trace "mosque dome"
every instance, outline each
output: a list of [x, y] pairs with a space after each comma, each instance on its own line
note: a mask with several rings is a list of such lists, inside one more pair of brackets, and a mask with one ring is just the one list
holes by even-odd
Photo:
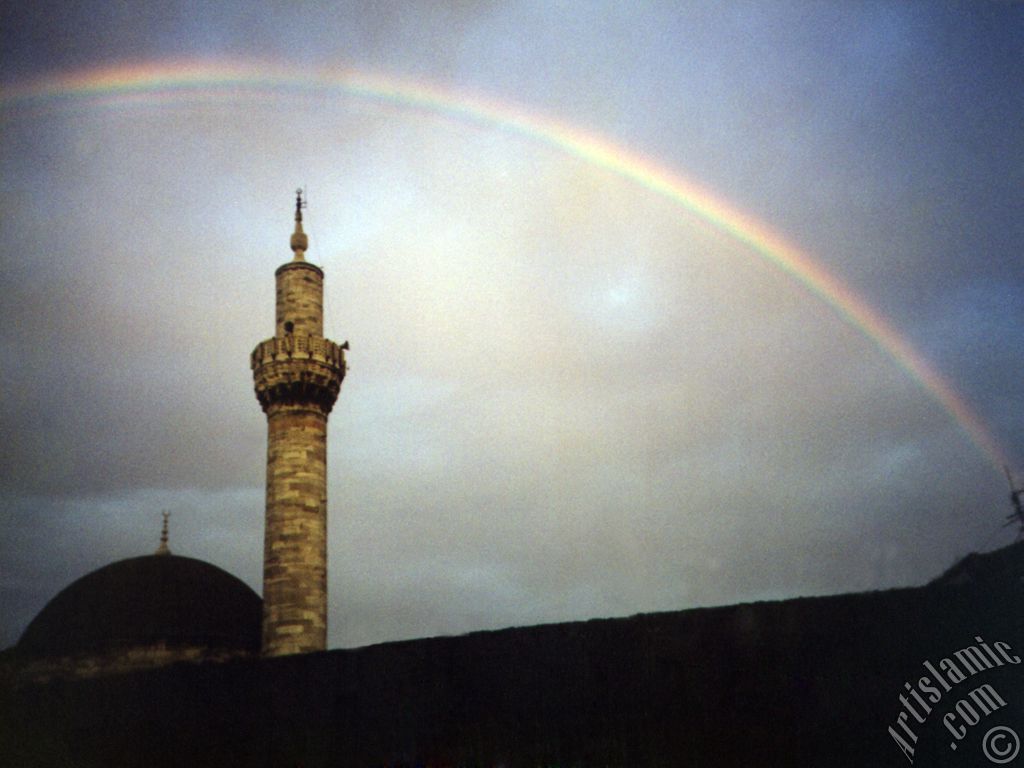
[[100, 568], [80, 578], [56, 595], [27, 627], [16, 648], [21, 654], [34, 657], [74, 657], [115, 658], [133, 654], [136, 658], [158, 648], [168, 662], [177, 658], [206, 658], [258, 654], [260, 644], [261, 598], [243, 582], [220, 568], [191, 558], [164, 553], [121, 560]]

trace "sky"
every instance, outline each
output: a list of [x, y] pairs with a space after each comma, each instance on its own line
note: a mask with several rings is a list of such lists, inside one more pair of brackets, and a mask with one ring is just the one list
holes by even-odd
[[1024, 482], [1024, 55], [1024, 4], [1012, 2], [690, 2], [124, 3], [43, 1], [0, 9], [0, 605], [0, 648], [14, 644], [33, 616], [65, 585], [103, 564], [156, 550], [162, 510], [171, 511], [171, 551], [216, 563], [260, 592], [266, 424], [253, 392], [248, 353], [274, 331], [274, 268], [288, 260], [295, 188], [307, 190], [308, 259], [325, 268], [325, 335], [350, 344], [348, 374], [329, 422], [329, 647], [511, 626], [924, 584], [966, 554], [1013, 542], [1005, 464]]

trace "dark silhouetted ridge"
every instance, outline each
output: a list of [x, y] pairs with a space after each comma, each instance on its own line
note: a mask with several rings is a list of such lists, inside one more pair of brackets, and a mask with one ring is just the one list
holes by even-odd
[[[0, 753], [26, 766], [219, 766], [379, 768], [386, 766], [574, 766], [581, 768], [680, 766], [904, 766], [910, 764], [888, 731], [901, 710], [900, 696], [935, 664], [983, 638], [1024, 656], [1024, 590], [1019, 579], [989, 581], [797, 599], [501, 630], [278, 658], [176, 666], [89, 681], [64, 681], [0, 690]], [[982, 671], [947, 692], [923, 724], [915, 722], [915, 766], [983, 765], [979, 741], [990, 726], [1024, 724], [1024, 665], [1006, 664]], [[941, 717], [982, 682], [991, 685], [1007, 704], [970, 731], [954, 752]], [[1000, 556], [1020, 558], [1019, 546]]]

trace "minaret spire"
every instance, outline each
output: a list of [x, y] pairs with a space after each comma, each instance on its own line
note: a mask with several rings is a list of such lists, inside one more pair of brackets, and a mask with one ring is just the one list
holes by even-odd
[[300, 187], [296, 192], [295, 228], [290, 241], [291, 250], [295, 253], [293, 261], [304, 261], [304, 253], [308, 247], [308, 239], [302, 228], [302, 209], [306, 206], [306, 202], [302, 198], [303, 191]]
[[155, 553], [157, 555], [170, 555], [171, 553], [168, 546], [168, 522], [170, 513], [165, 510], [162, 514], [162, 527], [160, 539], [160, 543]]

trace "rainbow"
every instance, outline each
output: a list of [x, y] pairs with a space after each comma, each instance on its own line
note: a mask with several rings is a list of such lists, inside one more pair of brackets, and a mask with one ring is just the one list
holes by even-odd
[[84, 99], [119, 100], [132, 96], [176, 100], [198, 97], [213, 91], [222, 96], [238, 93], [268, 93], [285, 91], [317, 95], [335, 93], [387, 103], [518, 134], [624, 178], [666, 198], [747, 247], [797, 281], [891, 357], [914, 378], [941, 404], [997, 469], [1010, 463], [1000, 445], [968, 404], [936, 370], [888, 322], [844, 284], [767, 225], [735, 209], [698, 184], [630, 150], [576, 127], [481, 97], [455, 93], [422, 82], [369, 74], [349, 69], [302, 71], [285, 69], [264, 63], [231, 64], [184, 61], [122, 66], [61, 74], [0, 88], [0, 108], [29, 107]]

